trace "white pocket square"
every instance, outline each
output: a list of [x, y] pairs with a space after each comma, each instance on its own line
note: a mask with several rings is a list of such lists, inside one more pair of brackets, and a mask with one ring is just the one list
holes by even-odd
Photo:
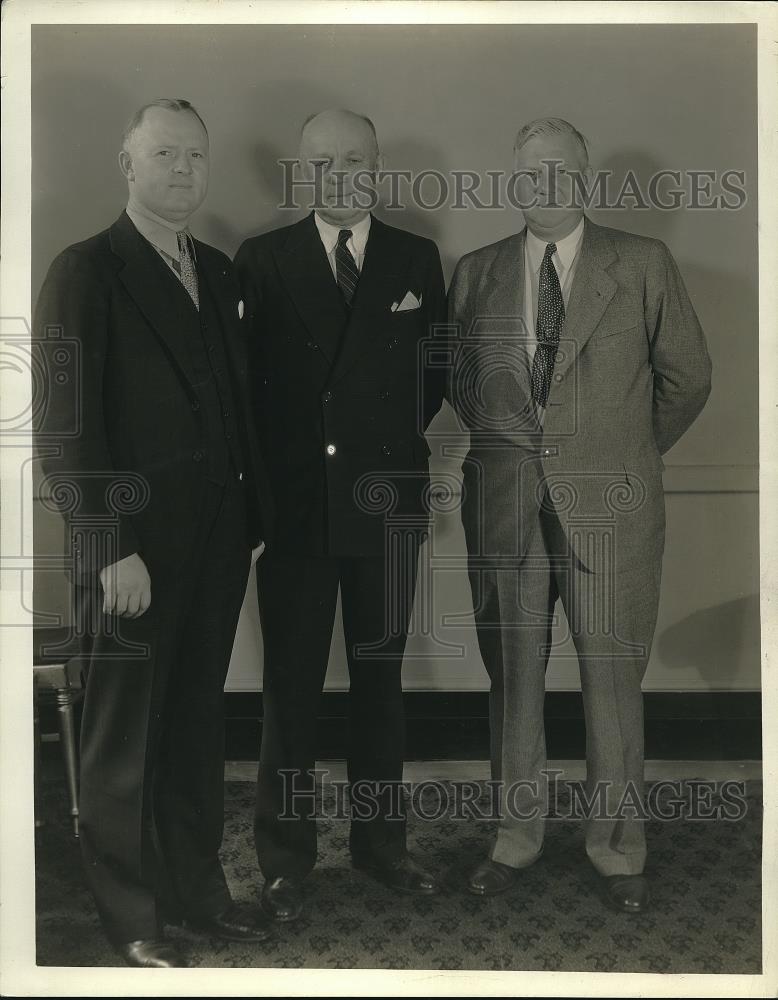
[[413, 293], [408, 291], [400, 303], [394, 302], [391, 307], [391, 312], [408, 311], [420, 308], [422, 303], [422, 298], [417, 299]]
[[244, 301], [241, 299], [238, 304], [238, 313], [239, 319], [242, 319], [244, 314]]

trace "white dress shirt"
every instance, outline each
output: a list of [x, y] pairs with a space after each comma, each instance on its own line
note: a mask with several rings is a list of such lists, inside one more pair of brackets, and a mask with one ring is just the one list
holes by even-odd
[[335, 254], [339, 233], [343, 229], [351, 229], [352, 235], [346, 243], [348, 249], [355, 261], [357, 270], [361, 272], [370, 228], [371, 217], [369, 213], [359, 222], [352, 226], [337, 227], [321, 219], [317, 212], [314, 213], [315, 223], [327, 255], [333, 275], [337, 281]]

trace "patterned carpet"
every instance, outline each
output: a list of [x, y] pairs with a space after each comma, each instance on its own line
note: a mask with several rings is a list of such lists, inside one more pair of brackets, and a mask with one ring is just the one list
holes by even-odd
[[[650, 912], [636, 918], [611, 912], [600, 901], [596, 876], [585, 856], [581, 824], [570, 820], [548, 821], [544, 856], [508, 894], [490, 899], [475, 898], [460, 889], [461, 873], [486, 854], [494, 824], [441, 819], [427, 824], [415, 819], [409, 823], [409, 845], [419, 860], [444, 876], [443, 893], [433, 898], [399, 896], [350, 868], [345, 822], [320, 820], [320, 863], [306, 883], [307, 907], [303, 920], [281, 928], [277, 941], [263, 945], [226, 944], [171, 930], [195, 967], [570, 971], [678, 973], [757, 973], [761, 972], [760, 899], [761, 782], [749, 782], [746, 816], [736, 821], [650, 821], [647, 830], [653, 902]], [[77, 844], [70, 834], [64, 793], [58, 781], [44, 783], [47, 825], [37, 831], [37, 949], [39, 965], [108, 966], [120, 964], [103, 938], [91, 900], [82, 885]], [[246, 782], [227, 783], [224, 864], [235, 898], [255, 899], [261, 884], [252, 843], [253, 784]]]

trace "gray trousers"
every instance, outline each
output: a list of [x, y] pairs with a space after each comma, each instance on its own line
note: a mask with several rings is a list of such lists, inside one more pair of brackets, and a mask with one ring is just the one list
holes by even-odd
[[546, 673], [555, 603], [560, 597], [579, 662], [587, 738], [587, 796], [595, 805], [595, 813], [586, 820], [586, 851], [601, 875], [638, 874], [644, 869], [646, 850], [643, 822], [628, 808], [618, 811], [628, 795], [642, 792], [644, 754], [642, 684], [656, 622], [661, 568], [661, 549], [650, 565], [617, 558], [618, 540], [599, 530], [585, 532], [586, 566], [575, 554], [555, 513], [543, 507], [521, 563], [505, 567], [471, 555], [469, 569], [479, 646], [491, 682], [490, 705], [492, 779], [500, 783], [500, 821], [491, 859], [516, 868], [532, 865], [542, 850], [548, 791], [543, 711]]

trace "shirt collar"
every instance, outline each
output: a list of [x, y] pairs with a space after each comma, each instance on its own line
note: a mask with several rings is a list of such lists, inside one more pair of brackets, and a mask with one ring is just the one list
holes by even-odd
[[[584, 231], [584, 218], [582, 217], [579, 223], [573, 231], [562, 239], [556, 242], [556, 254], [563, 273], [571, 266], [581, 245]], [[533, 270], [537, 273], [541, 266], [547, 243], [536, 236], [527, 227], [526, 234], [526, 245], [529, 262]]]
[[360, 254], [364, 253], [370, 229], [371, 217], [369, 213], [361, 221], [350, 227], [341, 227], [335, 226], [320, 218], [319, 214], [314, 212], [314, 220], [325, 250], [328, 255], [332, 253], [336, 247], [340, 231], [344, 228], [351, 228], [352, 235], [349, 241], [355, 253]]
[[193, 249], [191, 236], [186, 228], [166, 220], [147, 209], [136, 204], [128, 205], [126, 211], [129, 217], [142, 236], [146, 238], [150, 243], [176, 261], [179, 259], [179, 254], [177, 234], [182, 230], [190, 236], [190, 245]]

